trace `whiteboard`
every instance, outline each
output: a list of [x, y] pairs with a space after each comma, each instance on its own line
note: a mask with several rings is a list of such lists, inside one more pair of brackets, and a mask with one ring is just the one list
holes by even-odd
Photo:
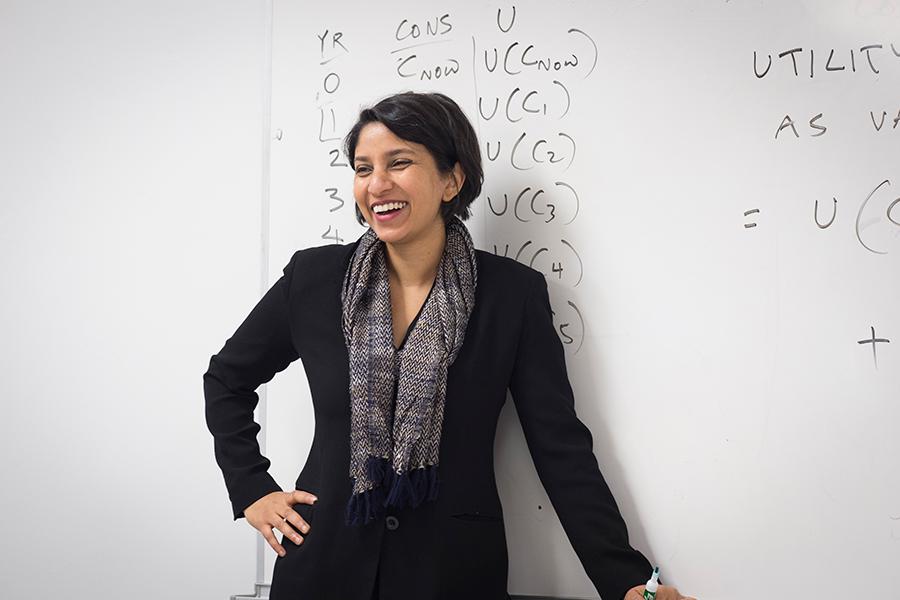
[[[315, 4], [275, 0], [273, 7], [270, 269], [273, 281], [296, 248], [356, 240], [364, 231], [354, 220], [351, 171], [338, 149], [360, 108], [398, 90], [440, 91], [456, 99], [476, 126], [485, 161], [485, 185], [468, 225], [479, 248], [511, 256], [546, 273], [556, 324], [565, 348], [578, 413], [594, 434], [594, 452], [629, 526], [632, 544], [661, 567], [662, 580], [704, 600], [786, 598], [823, 585], [827, 597], [858, 597], [862, 585], [900, 586], [900, 441], [894, 430], [900, 414], [900, 5], [895, 1], [518, 2], [514, 3], [354, 2]], [[509, 593], [578, 598], [598, 597], [567, 540], [534, 469], [510, 399], [501, 417], [494, 453], [509, 546]], [[267, 448], [279, 480], [292, 483], [304, 462], [313, 433], [312, 411], [301, 368], [269, 385]]]

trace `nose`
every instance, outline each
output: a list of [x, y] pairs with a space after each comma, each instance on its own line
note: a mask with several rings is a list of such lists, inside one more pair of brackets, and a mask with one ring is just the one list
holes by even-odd
[[392, 186], [389, 176], [385, 171], [378, 169], [373, 169], [369, 176], [368, 187], [369, 193], [376, 196], [381, 194], [390, 189]]

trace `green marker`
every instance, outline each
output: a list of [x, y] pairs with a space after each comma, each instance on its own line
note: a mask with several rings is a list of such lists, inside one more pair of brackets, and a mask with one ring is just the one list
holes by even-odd
[[648, 581], [645, 586], [645, 590], [643, 594], [643, 600], [655, 600], [658, 587], [659, 567], [655, 567], [650, 579]]

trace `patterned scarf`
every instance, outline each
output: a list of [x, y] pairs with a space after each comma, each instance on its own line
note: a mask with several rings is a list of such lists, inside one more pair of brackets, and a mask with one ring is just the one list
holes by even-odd
[[439, 451], [444, 412], [447, 373], [462, 345], [467, 324], [474, 305], [477, 280], [476, 255], [470, 234], [458, 216], [446, 217], [446, 241], [432, 289], [400, 350], [394, 348], [390, 294], [385, 248], [371, 228], [362, 235], [345, 274], [341, 297], [343, 309], [343, 331], [349, 355], [351, 414], [350, 437], [350, 472], [352, 491], [346, 510], [346, 524], [363, 525], [384, 515], [386, 508], [418, 507], [419, 503], [437, 498]]

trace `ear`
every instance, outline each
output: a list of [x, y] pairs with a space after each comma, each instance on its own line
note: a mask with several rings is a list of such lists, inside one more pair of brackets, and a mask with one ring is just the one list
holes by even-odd
[[460, 191], [465, 181], [465, 174], [459, 162], [457, 162], [449, 175], [449, 180], [445, 189], [443, 201], [448, 202], [452, 200]]

